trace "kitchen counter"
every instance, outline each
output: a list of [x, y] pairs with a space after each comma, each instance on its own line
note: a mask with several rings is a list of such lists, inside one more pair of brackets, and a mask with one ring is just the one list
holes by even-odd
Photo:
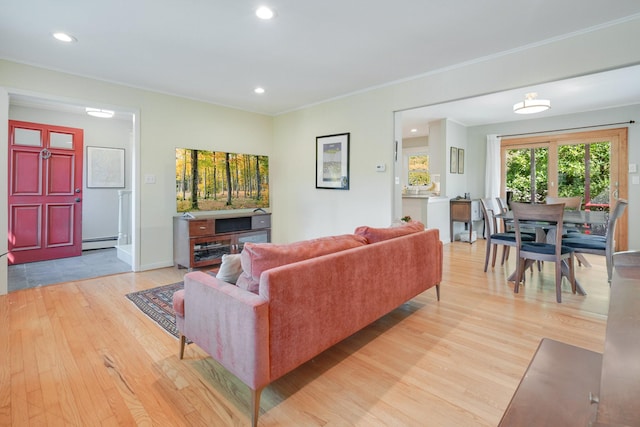
[[450, 242], [449, 229], [449, 197], [435, 196], [427, 194], [403, 194], [402, 197], [403, 216], [409, 216], [413, 219], [422, 222], [428, 228], [438, 228], [440, 231], [440, 240], [446, 243]]

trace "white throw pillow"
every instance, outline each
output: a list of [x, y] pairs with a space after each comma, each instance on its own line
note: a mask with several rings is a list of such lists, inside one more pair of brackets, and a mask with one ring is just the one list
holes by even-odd
[[224, 254], [222, 257], [222, 263], [217, 274], [216, 273], [216, 278], [225, 282], [235, 284], [239, 277], [242, 272], [242, 268], [241, 263], [240, 254]]

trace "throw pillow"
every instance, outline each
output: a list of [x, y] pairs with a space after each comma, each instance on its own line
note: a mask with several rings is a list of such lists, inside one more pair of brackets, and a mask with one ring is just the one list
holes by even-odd
[[224, 254], [222, 257], [222, 263], [216, 276], [217, 279], [227, 282], [227, 283], [236, 284], [238, 278], [242, 272], [241, 259], [240, 254]]
[[241, 254], [243, 272], [238, 279], [237, 286], [251, 292], [258, 293], [260, 276], [263, 271], [276, 267], [332, 253], [365, 245], [367, 240], [361, 236], [349, 235], [340, 235], [319, 238], [287, 244], [259, 243], [246, 243]]
[[424, 224], [418, 221], [410, 221], [412, 222], [405, 223], [401, 225], [384, 228], [378, 228], [363, 226], [358, 227], [354, 232], [354, 234], [365, 237], [369, 243], [375, 243], [421, 231], [425, 229]]

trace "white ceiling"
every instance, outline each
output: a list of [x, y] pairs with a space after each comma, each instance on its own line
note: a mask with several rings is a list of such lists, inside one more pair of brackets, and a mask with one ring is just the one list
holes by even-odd
[[[276, 9], [276, 19], [260, 22], [253, 13], [259, 2], [254, 0], [117, 0], [102, 2], [79, 0], [0, 0], [0, 58], [93, 78], [267, 114], [277, 114], [382, 85], [575, 34], [623, 20], [640, 18], [640, 0], [618, 0], [606, 2], [600, 0], [397, 0], [393, 1], [329, 0], [314, 2], [295, 0], [268, 0], [264, 2]], [[501, 106], [509, 116], [511, 105], [524, 97], [524, 91], [504, 95], [500, 100], [486, 98], [485, 118], [441, 113], [462, 123], [472, 124], [487, 120], [504, 121], [502, 117], [489, 115], [490, 106]], [[541, 97], [552, 99], [552, 113], [563, 111], [564, 103], [551, 86], [543, 85], [537, 89]], [[638, 102], [637, 92], [617, 89], [604, 92], [622, 96], [608, 101], [617, 104], [629, 103], [633, 94]], [[78, 38], [76, 43], [64, 45], [50, 37], [53, 31], [65, 31]], [[263, 96], [252, 93], [257, 85], [267, 89]], [[593, 81], [585, 81], [593, 90]]]
[[[446, 103], [409, 110], [402, 113], [403, 138], [416, 137], [428, 135], [428, 123], [432, 121], [447, 118], [466, 126], [473, 126], [529, 119], [533, 119], [640, 104], [640, 66], [630, 66], [630, 67], [544, 84]], [[551, 109], [544, 112], [530, 115], [514, 114], [512, 105], [525, 99], [525, 93], [538, 92], [538, 98], [551, 100]], [[416, 128], [417, 132], [412, 134], [411, 130]]]

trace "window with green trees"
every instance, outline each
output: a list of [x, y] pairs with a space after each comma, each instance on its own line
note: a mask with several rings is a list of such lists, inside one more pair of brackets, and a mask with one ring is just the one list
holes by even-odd
[[557, 151], [550, 153], [550, 146], [539, 146], [531, 148], [515, 148], [506, 150], [506, 191], [511, 192], [512, 200], [522, 202], [543, 203], [549, 192], [550, 160], [556, 162], [553, 166], [553, 171], [557, 170], [557, 190], [554, 195], [561, 197], [581, 196], [585, 205], [595, 208], [607, 208], [609, 201], [610, 175], [610, 143], [606, 141], [589, 143], [557, 145]]

